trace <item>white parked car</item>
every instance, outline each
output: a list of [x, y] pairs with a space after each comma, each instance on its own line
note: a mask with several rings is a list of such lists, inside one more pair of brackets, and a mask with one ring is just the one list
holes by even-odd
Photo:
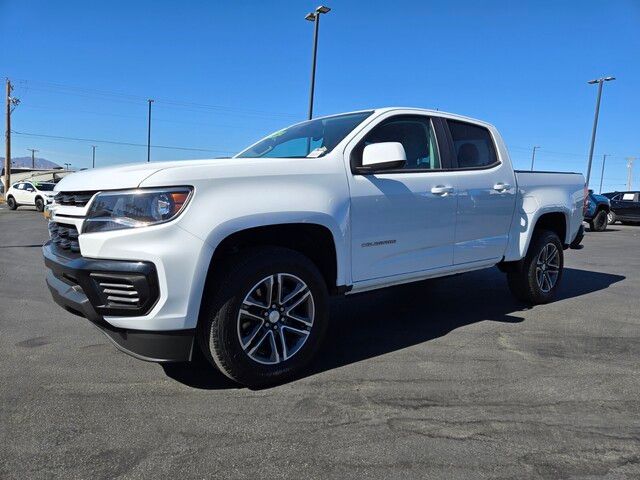
[[23, 205], [35, 206], [38, 211], [42, 212], [47, 204], [51, 204], [56, 193], [54, 190], [55, 184], [51, 182], [21, 181], [12, 185], [7, 192], [6, 199], [7, 204], [12, 211]]
[[264, 385], [291, 377], [308, 363], [318, 349], [327, 325], [328, 295], [351, 294], [409, 282], [497, 266], [507, 274], [512, 293], [531, 305], [552, 300], [561, 282], [564, 250], [581, 237], [585, 184], [582, 174], [514, 171], [505, 145], [497, 129], [488, 123], [437, 111], [406, 108], [385, 108], [325, 117], [297, 124], [271, 134], [230, 159], [137, 164], [78, 172], [60, 181], [49, 227], [51, 239], [43, 248], [48, 273], [47, 281], [56, 303], [96, 324], [119, 348], [139, 358], [154, 361], [185, 361], [197, 347], [227, 376], [245, 385]]

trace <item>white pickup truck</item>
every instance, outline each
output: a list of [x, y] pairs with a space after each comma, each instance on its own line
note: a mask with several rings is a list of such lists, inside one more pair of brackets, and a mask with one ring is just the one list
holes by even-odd
[[408, 108], [385, 108], [324, 117], [300, 123], [273, 133], [231, 158], [128, 165], [77, 172], [58, 183], [49, 226], [51, 239], [43, 247], [49, 287], [56, 302], [69, 311], [90, 319], [122, 350], [144, 360], [159, 361], [189, 361], [197, 347], [225, 375], [245, 385], [256, 386], [284, 381], [304, 367], [317, 351], [327, 325], [329, 294], [348, 294], [496, 266], [507, 274], [511, 291], [520, 300], [534, 304], [551, 301], [558, 288], [563, 272], [563, 250], [581, 240], [585, 185], [582, 174], [514, 171], [500, 133], [489, 123], [443, 112]]

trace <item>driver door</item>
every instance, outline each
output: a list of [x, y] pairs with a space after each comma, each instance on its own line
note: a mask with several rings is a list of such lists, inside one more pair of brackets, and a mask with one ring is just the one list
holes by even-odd
[[20, 203], [32, 205], [35, 204], [35, 198], [37, 193], [34, 186], [28, 182], [24, 182], [24, 190], [22, 191], [23, 199]]
[[[347, 149], [346, 153], [350, 156], [352, 173], [349, 177], [351, 198], [352, 274], [354, 283], [381, 278], [409, 275], [419, 272], [451, 266], [453, 262], [453, 250], [456, 216], [456, 193], [451, 182], [451, 175], [444, 170], [447, 155], [441, 155], [436, 135], [439, 120], [423, 115], [399, 115], [395, 114], [381, 121], [360, 139], [352, 150]], [[362, 152], [367, 144], [397, 141], [403, 145], [407, 160], [403, 168], [362, 173], [358, 173], [358, 166], [362, 164]]]

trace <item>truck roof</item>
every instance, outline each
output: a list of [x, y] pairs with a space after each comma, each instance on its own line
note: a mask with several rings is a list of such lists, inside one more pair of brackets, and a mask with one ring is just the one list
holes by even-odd
[[384, 107], [368, 109], [364, 109], [347, 112], [344, 112], [320, 116], [315, 118], [315, 119], [333, 116], [336, 115], [351, 114], [369, 112], [373, 112], [378, 114], [398, 110], [402, 110], [404, 111], [409, 110], [421, 113], [463, 121], [480, 124], [489, 127], [495, 128], [494, 125], [486, 121], [466, 116], [438, 110], [414, 107], [409, 107], [396, 106], [392, 107]]

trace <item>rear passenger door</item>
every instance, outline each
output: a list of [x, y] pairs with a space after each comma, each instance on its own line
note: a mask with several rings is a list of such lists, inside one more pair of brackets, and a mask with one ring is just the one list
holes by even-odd
[[454, 244], [454, 264], [458, 265], [477, 262], [499, 261], [506, 250], [511, 223], [514, 213], [516, 194], [515, 176], [510, 163], [501, 160], [493, 134], [486, 126], [456, 120], [446, 119], [447, 129], [454, 164], [452, 172], [458, 197], [457, 206], [457, 220]]

